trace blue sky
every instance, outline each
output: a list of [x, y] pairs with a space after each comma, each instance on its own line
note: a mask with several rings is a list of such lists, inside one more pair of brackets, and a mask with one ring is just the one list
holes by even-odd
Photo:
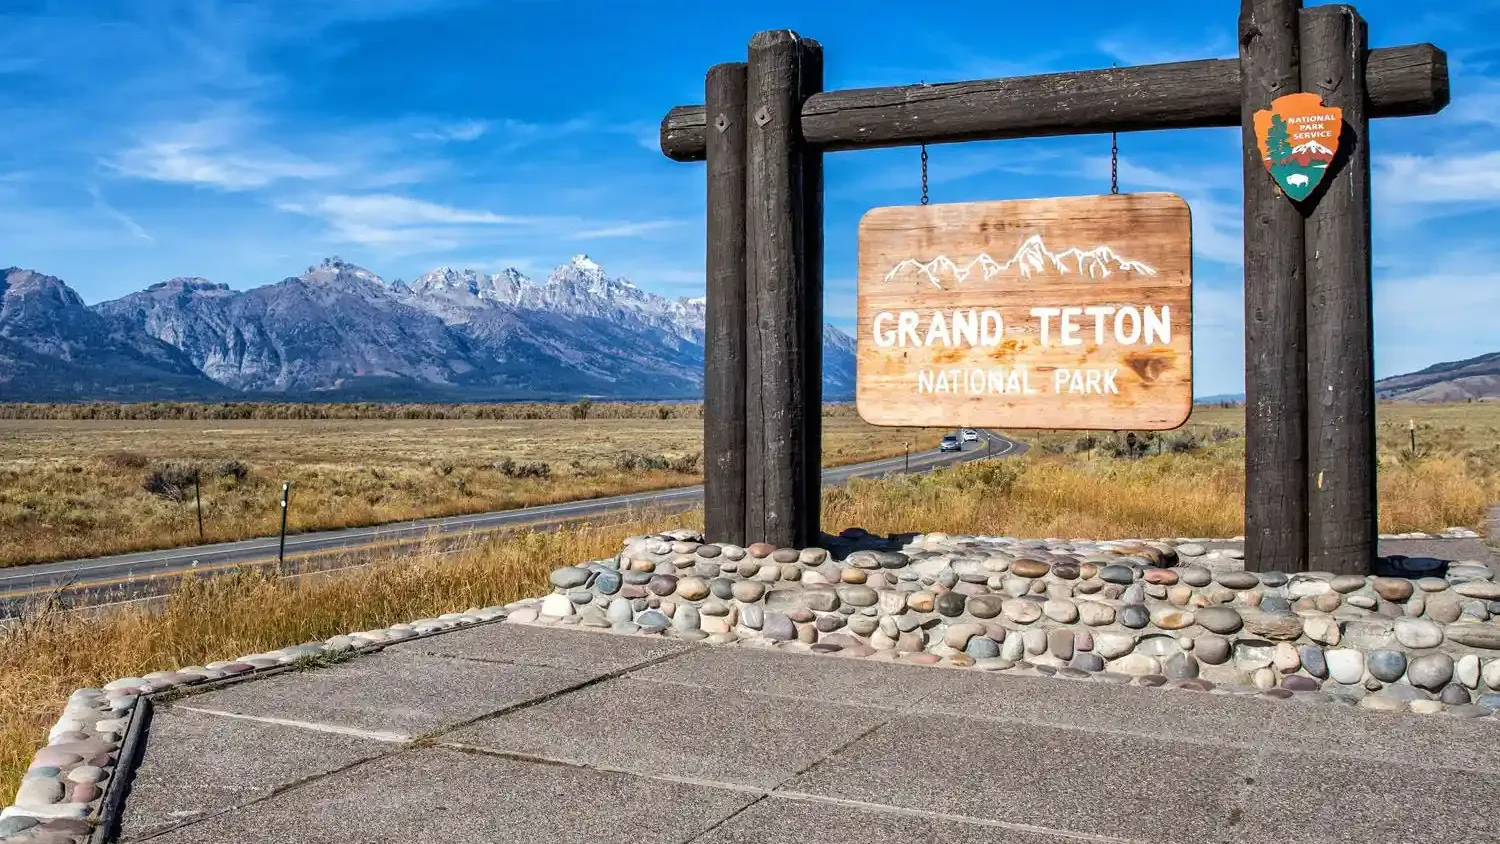
[[[578, 251], [666, 296], [702, 294], [704, 167], [668, 161], [657, 148], [658, 121], [672, 105], [702, 102], [703, 73], [715, 62], [742, 59], [749, 36], [761, 29], [792, 28], [825, 44], [827, 88], [948, 81], [1233, 55], [1237, 3], [1228, 0], [1150, 5], [1082, 0], [1045, 4], [948, 2], [935, 14], [914, 3], [768, 0], [755, 4], [509, 0], [7, 0], [0, 19], [0, 265], [21, 265], [62, 277], [90, 303], [113, 298], [175, 275], [200, 275], [241, 289], [274, 282], [334, 253], [391, 278], [409, 278], [442, 264], [494, 271], [509, 265], [540, 276]], [[1429, 41], [1449, 51], [1454, 102], [1439, 116], [1382, 121], [1374, 128], [1377, 373], [1386, 376], [1500, 347], [1500, 49], [1484, 36], [1500, 29], [1500, 0], [1437, 4], [1361, 2], [1375, 47]], [[1121, 190], [1174, 190], [1189, 199], [1195, 226], [1195, 392], [1202, 395], [1243, 390], [1239, 132], [1218, 129], [1121, 135]], [[931, 197], [936, 202], [1107, 193], [1109, 136], [931, 146]], [[834, 323], [852, 328], [857, 219], [871, 207], [915, 202], [920, 192], [917, 149], [833, 153], [826, 162], [828, 314]]]

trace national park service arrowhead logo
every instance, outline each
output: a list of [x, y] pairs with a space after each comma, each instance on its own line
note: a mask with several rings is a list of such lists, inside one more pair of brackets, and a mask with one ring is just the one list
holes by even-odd
[[1271, 175], [1286, 194], [1294, 200], [1301, 201], [1310, 195], [1324, 177], [1337, 151], [1342, 127], [1342, 109], [1325, 106], [1318, 95], [1313, 93], [1295, 93], [1278, 98], [1271, 103], [1271, 108], [1255, 112], [1254, 125], [1263, 159]]

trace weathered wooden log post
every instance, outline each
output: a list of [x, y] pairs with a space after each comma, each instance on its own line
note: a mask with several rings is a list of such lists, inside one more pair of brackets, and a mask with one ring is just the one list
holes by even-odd
[[1302, 214], [1267, 175], [1254, 125], [1255, 112], [1269, 107], [1274, 98], [1299, 91], [1299, 15], [1302, 0], [1242, 0], [1239, 33], [1244, 190], [1244, 263], [1246, 375], [1245, 536], [1245, 568], [1293, 572], [1307, 570], [1307, 506], [1304, 230]]
[[709, 541], [742, 544], [746, 541], [747, 393], [746, 213], [747, 65], [742, 62], [714, 66], [706, 76], [706, 108], [712, 116], [706, 139], [707, 185], [706, 317], [704, 409], [704, 469], [705, 532]]
[[1337, 5], [1304, 9], [1300, 15], [1301, 89], [1319, 95], [1325, 105], [1342, 109], [1343, 124], [1335, 158], [1317, 191], [1309, 199], [1305, 225], [1308, 400], [1308, 562], [1311, 569], [1346, 574], [1368, 574], [1377, 552], [1378, 526], [1377, 517], [1370, 209], [1370, 165], [1366, 78], [1367, 31], [1362, 17], [1352, 7]]
[[[824, 291], [823, 286], [824, 240], [823, 189], [823, 152], [819, 147], [804, 143], [802, 173], [804, 289], [803, 293], [804, 403], [808, 413], [802, 431], [804, 500], [798, 547], [818, 544], [821, 528], [822, 467], [821, 462], [822, 432]], [[802, 39], [800, 94], [802, 100], [824, 89], [823, 51], [820, 42]]]
[[747, 494], [747, 537], [785, 547], [806, 543], [807, 508], [818, 503], [807, 495], [805, 460], [819, 460], [818, 454], [807, 454], [804, 429], [816, 408], [807, 407], [808, 354], [806, 349], [808, 304], [813, 298], [807, 282], [806, 215], [803, 175], [805, 160], [801, 121], [804, 44], [795, 33], [786, 30], [757, 33], [749, 45], [747, 110], [751, 118], [747, 145], [746, 236], [748, 292], [753, 340], [748, 345], [753, 361], [749, 364]]

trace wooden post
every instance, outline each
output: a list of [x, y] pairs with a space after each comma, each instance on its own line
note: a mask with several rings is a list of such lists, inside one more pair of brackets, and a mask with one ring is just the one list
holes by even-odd
[[[804, 143], [802, 168], [803, 258], [803, 290], [801, 294], [803, 327], [804, 406], [808, 409], [802, 429], [802, 453], [804, 480], [802, 519], [797, 540], [798, 548], [820, 544], [822, 473], [821, 461], [823, 384], [822, 380], [824, 307], [823, 272], [824, 257], [823, 240], [823, 151]], [[823, 51], [819, 42], [805, 38], [802, 42], [799, 90], [799, 109], [806, 97], [822, 91], [824, 82]]]
[[746, 110], [747, 64], [727, 63], [714, 66], [706, 76], [706, 105], [713, 118], [707, 137], [706, 355], [704, 404], [705, 526], [708, 541], [746, 544], [746, 344], [745, 161], [748, 117]]
[[[1241, 121], [1244, 78], [1239, 60], [1213, 59], [1131, 67], [937, 84], [881, 87], [819, 93], [808, 98], [801, 111], [804, 141], [828, 151], [1000, 139], [1233, 126]], [[1429, 43], [1370, 50], [1367, 67], [1371, 118], [1432, 114], [1444, 109], [1450, 97], [1445, 53]], [[707, 119], [703, 105], [674, 106], [660, 123], [660, 147], [666, 156], [678, 161], [703, 160]]]
[[1326, 105], [1340, 107], [1344, 120], [1335, 161], [1312, 197], [1305, 222], [1308, 402], [1308, 562], [1310, 569], [1344, 574], [1369, 574], [1375, 558], [1378, 535], [1377, 518], [1370, 211], [1370, 163], [1365, 65], [1368, 32], [1361, 16], [1350, 6], [1336, 5], [1305, 9], [1300, 15], [1301, 89], [1319, 95]]
[[1250, 570], [1304, 571], [1307, 566], [1307, 499], [1304, 234], [1302, 214], [1274, 183], [1262, 159], [1253, 121], [1255, 112], [1269, 107], [1274, 98], [1299, 91], [1299, 14], [1302, 0], [1242, 0], [1239, 27], [1244, 194], [1246, 413], [1245, 567]]
[[806, 262], [802, 251], [805, 239], [802, 176], [804, 162], [800, 129], [802, 42], [794, 32], [781, 30], [758, 33], [749, 44], [747, 109], [749, 114], [746, 199], [748, 296], [753, 297], [752, 353], [759, 359], [747, 369], [759, 375], [749, 383], [752, 426], [759, 408], [760, 437], [749, 436], [748, 464], [757, 467], [747, 490], [747, 539], [782, 546], [796, 546], [807, 523], [803, 428], [807, 423], [806, 388]]

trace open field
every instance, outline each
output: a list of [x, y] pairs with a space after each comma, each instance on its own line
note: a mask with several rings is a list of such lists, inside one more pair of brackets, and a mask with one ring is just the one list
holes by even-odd
[[[692, 405], [682, 417], [483, 420], [0, 420], [0, 566], [189, 545], [199, 541], [193, 470], [198, 470], [205, 542], [227, 541], [278, 533], [281, 484], [292, 482], [289, 532], [362, 526], [416, 518], [490, 511], [696, 484], [701, 481], [702, 423]], [[943, 430], [874, 428], [851, 414], [836, 413], [824, 418], [824, 462], [831, 467], [934, 448]]]
[[[546, 591], [546, 574], [557, 565], [613, 555], [626, 535], [678, 526], [701, 527], [701, 513], [692, 512], [633, 522], [486, 538], [456, 553], [418, 553], [401, 562], [351, 570], [335, 576], [280, 580], [254, 573], [186, 583], [157, 611], [131, 606], [106, 610], [98, 617], [41, 610], [0, 633], [0, 793], [11, 794], [67, 695], [76, 687], [96, 685], [118, 677], [187, 666], [479, 605], [499, 603]], [[1029, 536], [1102, 537], [1226, 536], [1241, 533], [1243, 439], [1232, 434], [1242, 421], [1239, 409], [1201, 410], [1163, 449], [1134, 459], [1115, 457], [1107, 436], [1078, 451], [1080, 433], [1037, 432], [1029, 437], [1038, 447], [1027, 457], [966, 464], [927, 475], [861, 481], [824, 492], [824, 529], [831, 532], [858, 526], [877, 533], [951, 531]], [[1382, 407], [1381, 523], [1383, 531], [1438, 530], [1454, 524], [1475, 527], [1486, 504], [1500, 499], [1500, 406]], [[1406, 421], [1418, 412], [1418, 455], [1408, 454]], [[374, 442], [346, 442], [350, 454], [377, 447]], [[425, 454], [419, 442], [401, 437], [413, 454]]]

